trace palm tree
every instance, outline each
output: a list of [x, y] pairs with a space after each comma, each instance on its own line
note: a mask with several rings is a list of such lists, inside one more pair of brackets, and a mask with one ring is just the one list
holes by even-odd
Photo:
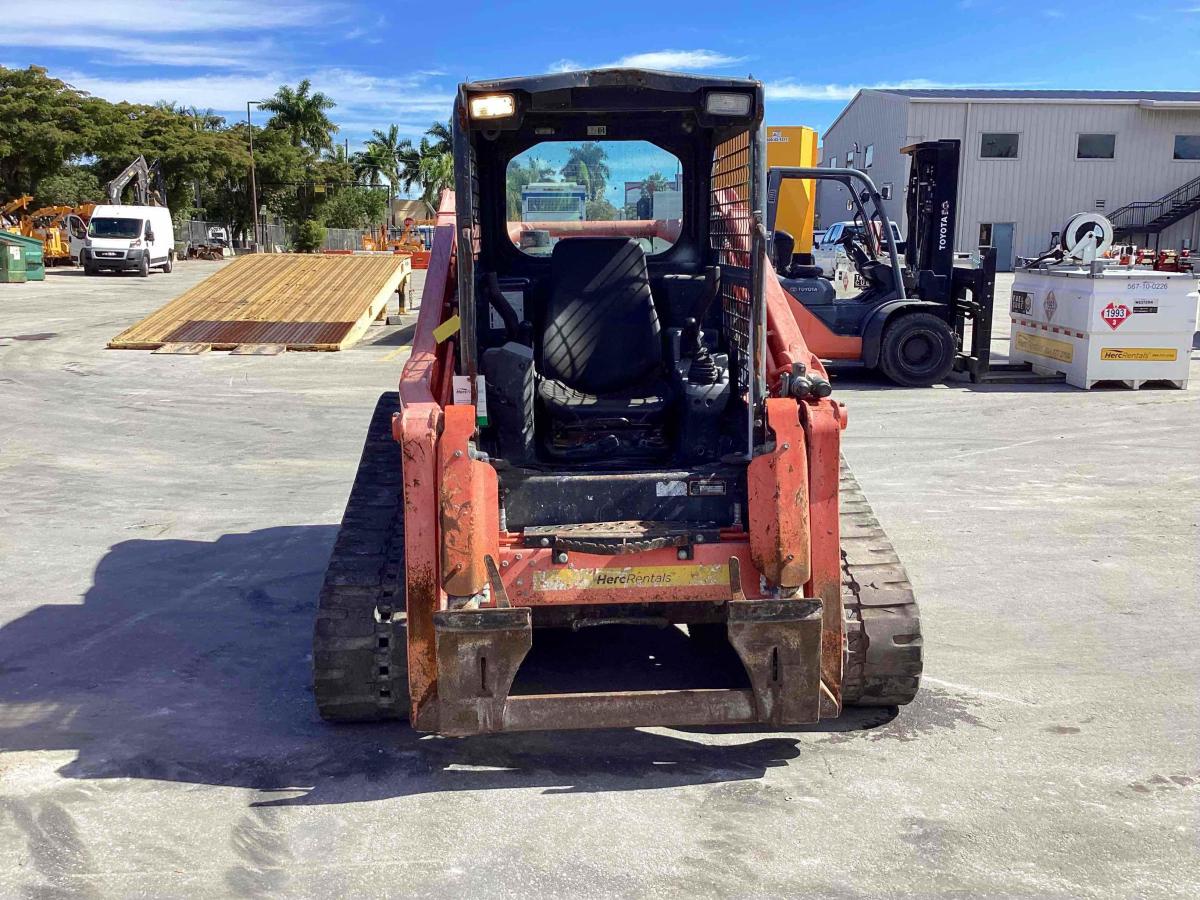
[[338, 130], [326, 115], [326, 111], [335, 107], [336, 103], [322, 92], [311, 93], [311, 83], [309, 79], [302, 79], [294, 90], [286, 85], [281, 85], [273, 97], [258, 104], [259, 108], [274, 113], [267, 126], [287, 131], [294, 146], [308, 145], [314, 152], [332, 146], [332, 134]]
[[179, 111], [191, 119], [195, 131], [217, 131], [226, 123], [224, 117], [217, 115], [212, 108], [201, 109], [193, 105]]
[[[449, 153], [430, 153], [421, 156], [419, 167], [420, 182], [422, 186], [422, 199], [434, 209], [438, 208], [441, 191], [454, 185], [453, 155]], [[424, 139], [421, 146], [425, 147]]]
[[375, 174], [386, 179], [389, 185], [391, 198], [395, 197], [398, 184], [401, 180], [401, 159], [411, 146], [409, 141], [400, 139], [398, 125], [392, 124], [386, 132], [374, 129], [371, 138], [366, 141], [365, 150], [371, 168], [378, 171]]
[[429, 143], [431, 152], [439, 154], [453, 154], [453, 136], [449, 123], [434, 122], [426, 133], [426, 137], [432, 139]]
[[665, 190], [669, 187], [670, 183], [662, 173], [656, 171], [650, 175], [643, 181], [641, 190], [642, 196], [652, 196], [655, 192]]
[[373, 186], [377, 186], [388, 179], [384, 173], [387, 166], [386, 161], [372, 149], [368, 148], [350, 155], [349, 161], [353, 169], [355, 180], [364, 181]]
[[568, 160], [560, 170], [564, 178], [586, 186], [589, 200], [599, 200], [604, 194], [611, 172], [606, 163], [607, 153], [601, 144], [589, 141], [569, 149]]

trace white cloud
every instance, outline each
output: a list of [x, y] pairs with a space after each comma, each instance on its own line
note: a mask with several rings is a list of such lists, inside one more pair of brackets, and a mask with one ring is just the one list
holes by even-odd
[[1044, 10], [1043, 15], [1049, 18], [1058, 19], [1065, 18], [1065, 13], [1061, 10], [1052, 8]]
[[[727, 67], [744, 61], [746, 57], [736, 57], [705, 49], [685, 50], [672, 50], [668, 49], [638, 53], [625, 56], [617, 60], [599, 64], [594, 68], [636, 68], [666, 71], [693, 71]], [[570, 58], [562, 58], [548, 65], [548, 71], [557, 73], [582, 70], [590, 67]]]
[[17, 30], [0, 33], [0, 46], [53, 48], [85, 51], [93, 63], [124, 63], [146, 65], [239, 68], [260, 68], [275, 55], [275, 46], [268, 38], [249, 42], [224, 41], [218, 42], [162, 40], [145, 39], [133, 35], [94, 31], [84, 32], [61, 29], [55, 31], [33, 31]]
[[613, 67], [624, 67], [663, 70], [701, 70], [726, 67], [743, 61], [745, 57], [736, 57], [704, 49], [692, 50], [658, 50], [629, 55], [607, 65]]
[[[108, 65], [152, 65], [221, 68], [269, 68], [275, 53], [272, 37], [282, 31], [326, 26], [343, 18], [338, 4], [285, 3], [268, 10], [237, 0], [207, 0], [203, 4], [173, 0], [106, 0], [102, 4], [86, 0], [56, 0], [50, 3], [30, 4], [21, 11], [17, 27], [0, 31], [0, 46], [16, 48], [52, 48], [84, 53], [90, 63]], [[270, 16], [270, 29], [264, 27], [264, 16]]]
[[[455, 94], [429, 87], [421, 76], [397, 79], [382, 78], [344, 69], [328, 68], [309, 73], [314, 90], [326, 93], [338, 104], [330, 116], [344, 131], [352, 134], [385, 127], [393, 122], [422, 122], [420, 134], [432, 121], [448, 119]], [[277, 71], [264, 73], [235, 73], [181, 77], [156, 77], [137, 79], [112, 78], [81, 72], [64, 72], [61, 77], [78, 88], [114, 102], [152, 103], [162, 99], [212, 109], [236, 119], [244, 116], [247, 101], [255, 102], [273, 95], [281, 84], [294, 84], [303, 76], [294, 72]], [[254, 110], [256, 122], [264, 114]]]
[[328, 24], [330, 20], [340, 18], [336, 3], [291, 2], [272, 5], [270, 9], [240, 0], [206, 0], [202, 3], [185, 0], [105, 0], [101, 4], [90, 0], [56, 0], [49, 3], [29, 4], [22, 8], [19, 18], [23, 28], [53, 32], [86, 33], [102, 30], [132, 35], [236, 31], [261, 32], [289, 27]]
[[764, 85], [767, 100], [788, 101], [849, 101], [861, 90], [879, 90], [898, 89], [903, 90], [971, 88], [1010, 88], [1018, 86], [1012, 84], [946, 83], [923, 79], [910, 79], [893, 82], [872, 84], [822, 84], [800, 83], [789, 80], [768, 82]]

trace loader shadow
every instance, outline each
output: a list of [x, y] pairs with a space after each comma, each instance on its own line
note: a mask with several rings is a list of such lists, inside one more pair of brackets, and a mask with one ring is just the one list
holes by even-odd
[[[804, 757], [807, 751], [794, 736], [745, 734], [742, 743], [703, 741], [703, 734], [637, 730], [511, 734], [454, 739], [418, 735], [402, 724], [331, 727], [317, 717], [310, 689], [310, 637], [316, 597], [336, 529], [332, 526], [295, 526], [226, 535], [215, 541], [131, 540], [114, 545], [98, 565], [83, 602], [46, 603], [0, 628], [0, 750], [75, 751], [76, 757], [58, 770], [63, 777], [80, 779], [132, 778], [245, 788], [262, 792], [255, 805], [331, 804], [452, 791], [540, 787], [548, 793], [637, 790], [761, 778], [766, 770]], [[673, 628], [651, 633], [643, 628], [599, 642], [593, 634], [584, 659], [598, 657], [605, 647], [624, 647], [642, 658], [647, 672], [662, 671], [668, 683], [681, 677], [677, 667], [652, 663], [678, 655], [683, 635]], [[884, 723], [876, 716], [848, 716], [831, 723], [828, 730], [853, 731]], [[647, 651], [652, 638], [666, 640], [653, 655]]]

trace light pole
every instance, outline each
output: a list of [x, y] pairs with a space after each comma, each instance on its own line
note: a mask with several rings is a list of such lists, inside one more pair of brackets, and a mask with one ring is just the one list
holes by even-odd
[[251, 200], [254, 228], [254, 252], [258, 253], [259, 243], [259, 224], [256, 182], [256, 174], [254, 158], [253, 129], [251, 118], [251, 104], [259, 101], [247, 101], [247, 121], [249, 137], [250, 167], [250, 178]]

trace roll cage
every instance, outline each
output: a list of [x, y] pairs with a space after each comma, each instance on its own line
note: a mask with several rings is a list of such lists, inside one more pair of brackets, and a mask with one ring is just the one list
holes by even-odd
[[[507, 164], [519, 154], [544, 141], [645, 140], [677, 156], [684, 172], [681, 219], [677, 220], [554, 224], [564, 235], [640, 234], [671, 238], [673, 245], [646, 260], [651, 280], [678, 274], [700, 275], [707, 267], [720, 266], [719, 316], [713, 316], [721, 349], [729, 353], [735, 400], [744, 412], [740, 454], [749, 460], [761, 435], [762, 404], [766, 394], [766, 311], [763, 286], [767, 237], [763, 215], [765, 172], [762, 86], [759, 82], [622, 69], [604, 69], [469, 83], [459, 87], [453, 118], [457, 236], [457, 300], [461, 322], [458, 348], [460, 373], [474, 377], [490, 340], [486, 327], [489, 304], [482, 286], [483, 273], [498, 273], [509, 279], [546, 278], [551, 261], [523, 253], [510, 238], [505, 199]], [[472, 114], [473, 100], [501, 97], [499, 116], [481, 118]], [[711, 96], [746, 98], [745, 108], [728, 115], [717, 111]]]

